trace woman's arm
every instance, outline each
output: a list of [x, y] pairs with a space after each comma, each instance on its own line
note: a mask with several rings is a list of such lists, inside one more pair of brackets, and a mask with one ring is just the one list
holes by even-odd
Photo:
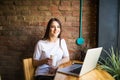
[[70, 60], [69, 56], [67, 57], [65, 57], [61, 59], [61, 60], [57, 62], [57, 66], [58, 66], [69, 61]]
[[33, 58], [33, 66], [35, 67], [45, 64], [52, 65], [52, 59], [48, 58], [40, 60], [34, 60]]

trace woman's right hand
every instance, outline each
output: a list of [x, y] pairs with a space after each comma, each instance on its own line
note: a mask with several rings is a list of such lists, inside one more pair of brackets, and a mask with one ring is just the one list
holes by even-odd
[[46, 59], [38, 60], [34, 60], [33, 58], [33, 66], [35, 67], [45, 64], [52, 66], [52, 59], [50, 58], [44, 58]]
[[43, 61], [45, 61], [45, 64], [47, 64], [51, 66], [52, 64], [52, 59], [51, 58], [47, 58]]

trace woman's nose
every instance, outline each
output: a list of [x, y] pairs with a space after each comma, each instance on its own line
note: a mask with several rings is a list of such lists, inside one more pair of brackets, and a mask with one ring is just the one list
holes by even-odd
[[55, 30], [57, 30], [57, 27], [55, 27]]

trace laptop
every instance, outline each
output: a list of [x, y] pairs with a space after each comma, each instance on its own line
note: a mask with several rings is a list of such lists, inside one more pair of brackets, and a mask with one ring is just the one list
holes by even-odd
[[102, 49], [102, 47], [100, 47], [96, 48], [88, 49], [84, 60], [83, 64], [78, 63], [74, 63], [69, 66], [62, 68], [60, 68], [56, 71], [59, 72], [71, 75], [76, 76], [78, 77], [83, 75], [87, 73], [96, 68], [97, 63], [101, 53]]

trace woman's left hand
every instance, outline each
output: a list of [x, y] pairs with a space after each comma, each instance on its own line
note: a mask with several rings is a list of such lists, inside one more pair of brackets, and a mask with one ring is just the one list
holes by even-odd
[[55, 74], [58, 68], [59, 67], [51, 66], [49, 70], [50, 75], [51, 74]]

